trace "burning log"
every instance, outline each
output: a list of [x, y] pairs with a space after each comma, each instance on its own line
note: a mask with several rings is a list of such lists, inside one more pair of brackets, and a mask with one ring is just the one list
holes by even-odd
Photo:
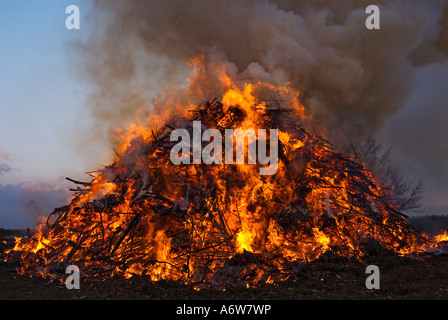
[[[39, 273], [45, 276], [52, 276], [58, 268], [67, 264], [76, 264], [86, 276], [105, 275], [148, 275], [152, 280], [171, 279], [197, 285], [222, 285], [231, 274], [235, 280], [254, 284], [284, 279], [293, 271], [329, 252], [349, 258], [360, 259], [368, 252], [365, 245], [372, 238], [387, 248], [401, 255], [420, 252], [430, 241], [409, 225], [404, 216], [393, 206], [393, 196], [384, 189], [361, 163], [333, 150], [331, 144], [324, 139], [308, 132], [290, 119], [289, 110], [282, 108], [277, 104], [225, 105], [215, 99], [201, 104], [189, 113], [192, 117], [175, 119], [156, 132], [151, 132], [148, 139], [135, 138], [127, 149], [111, 165], [92, 173], [93, 180], [89, 183], [66, 179], [84, 187], [75, 189], [72, 201], [67, 205], [53, 211], [45, 224], [29, 239], [19, 239], [10, 255], [20, 256], [23, 273]], [[169, 136], [176, 126], [191, 130], [190, 122], [198, 119], [204, 126], [224, 132], [228, 128], [247, 127], [279, 129], [279, 172], [271, 176], [258, 175], [259, 164], [208, 165], [204, 164], [174, 165], [170, 162], [170, 151], [173, 146]]]

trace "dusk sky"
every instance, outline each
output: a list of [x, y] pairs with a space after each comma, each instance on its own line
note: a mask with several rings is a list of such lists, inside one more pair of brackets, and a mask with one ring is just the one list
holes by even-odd
[[[90, 141], [84, 146], [86, 134], [96, 119], [92, 119], [89, 96], [93, 89], [78, 73], [80, 59], [75, 54], [76, 43], [85, 41], [92, 33], [97, 32], [98, 24], [90, 24], [87, 16], [94, 20], [96, 14], [89, 0], [0, 0], [0, 224], [1, 228], [22, 228], [33, 227], [39, 217], [48, 215], [53, 208], [65, 205], [70, 194], [67, 190], [73, 185], [64, 178], [84, 179], [85, 172], [94, 170], [108, 161], [110, 147], [102, 141]], [[441, 54], [439, 58], [415, 67], [415, 87], [398, 111], [389, 116], [375, 136], [388, 147], [392, 146], [397, 166], [411, 179], [421, 179], [425, 187], [422, 209], [414, 214], [448, 214], [448, 104], [448, 62], [445, 55]], [[65, 25], [67, 5], [78, 5], [81, 13], [81, 30], [68, 30]], [[447, 1], [433, 1], [435, 8], [443, 8]], [[439, 29], [434, 36], [441, 37]], [[423, 6], [423, 2], [416, 1]]]
[[67, 30], [65, 26], [66, 15], [65, 8], [71, 4], [78, 4], [86, 12], [90, 6], [88, 1], [45, 0], [41, 1], [19, 0], [0, 0], [0, 40], [1, 44], [0, 57], [0, 228], [32, 227], [37, 215], [26, 209], [27, 202], [34, 200], [40, 213], [47, 215], [47, 211], [64, 204], [70, 194], [62, 191], [68, 189], [64, 179], [66, 175], [71, 176], [88, 171], [79, 160], [76, 142], [76, 134], [88, 120], [82, 108], [86, 100], [87, 87], [73, 76], [73, 69], [70, 43], [82, 38], [88, 31], [88, 25], [82, 25], [80, 30]]

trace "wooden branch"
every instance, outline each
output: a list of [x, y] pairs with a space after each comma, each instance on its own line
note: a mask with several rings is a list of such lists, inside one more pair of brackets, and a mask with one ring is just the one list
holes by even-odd
[[86, 187], [91, 186], [92, 183], [90, 182], [91, 183], [86, 182], [82, 182], [72, 179], [68, 177], [66, 177], [66, 180], [73, 182], [73, 183], [82, 185]]

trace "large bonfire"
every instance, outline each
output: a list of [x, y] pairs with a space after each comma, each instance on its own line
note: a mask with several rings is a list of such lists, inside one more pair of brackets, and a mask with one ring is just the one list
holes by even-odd
[[[72, 181], [78, 184], [70, 204], [54, 210], [33, 236], [17, 239], [15, 246], [8, 254], [21, 260], [20, 272], [52, 277], [71, 263], [77, 265], [86, 277], [147, 275], [153, 280], [169, 279], [200, 286], [223, 286], [234, 281], [256, 284], [284, 279], [303, 264], [315, 260], [329, 252], [348, 258], [360, 259], [367, 253], [366, 244], [372, 239], [400, 255], [419, 252], [430, 241], [410, 226], [394, 204], [394, 195], [380, 185], [365, 166], [349, 156], [336, 152], [327, 140], [308, 132], [299, 124], [305, 116], [305, 109], [296, 101], [261, 101], [253, 93], [254, 89], [267, 84], [234, 85], [225, 75], [220, 78], [227, 91], [217, 99], [203, 102], [195, 108], [188, 107], [186, 113], [171, 117], [159, 130], [132, 127], [118, 150], [116, 159], [109, 165], [89, 174], [94, 178], [88, 182]], [[278, 129], [278, 171], [272, 175], [259, 175], [260, 164], [173, 164], [169, 156], [175, 142], [170, 139], [171, 131], [180, 127], [191, 133], [193, 120], [201, 121], [202, 129], [218, 129], [224, 137], [225, 129]], [[269, 138], [258, 136], [257, 140], [264, 139], [269, 147]], [[270, 90], [285, 90], [268, 86]]]

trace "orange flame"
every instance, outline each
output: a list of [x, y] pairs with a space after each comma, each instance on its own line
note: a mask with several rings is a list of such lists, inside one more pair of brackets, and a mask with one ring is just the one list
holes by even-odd
[[[54, 213], [57, 222], [54, 228], [43, 227], [28, 241], [18, 238], [12, 252], [20, 252], [26, 268], [36, 268], [45, 260], [48, 265], [70, 261], [82, 261], [86, 267], [103, 264], [97, 257], [100, 252], [110, 263], [113, 274], [122, 274], [126, 277], [145, 274], [153, 280], [170, 279], [200, 284], [207, 280], [212, 281], [215, 273], [227, 267], [226, 261], [244, 259], [245, 266], [241, 272], [252, 277], [252, 284], [262, 281], [272, 284], [277, 277], [261, 268], [257, 261], [263, 257], [270, 261], [270, 267], [275, 267], [281, 279], [287, 278], [284, 261], [314, 261], [330, 250], [342, 255], [359, 257], [363, 255], [362, 240], [373, 237], [402, 255], [419, 250], [417, 238], [410, 233], [404, 220], [395, 214], [389, 195], [363, 166], [334, 153], [319, 137], [297, 130], [291, 130], [289, 123], [279, 128], [279, 139], [284, 149], [276, 176], [261, 177], [255, 165], [174, 166], [160, 147], [164, 142], [166, 127], [155, 132], [142, 125], [131, 124], [128, 130], [122, 133], [122, 141], [118, 148], [119, 154], [112, 165], [98, 171], [88, 189], [76, 193], [71, 203], [63, 209]], [[237, 125], [243, 129], [266, 127], [269, 105], [257, 97], [257, 91], [268, 90], [281, 96], [292, 113], [289, 117], [298, 120], [307, 118], [305, 109], [299, 102], [299, 93], [287, 86], [276, 86], [266, 83], [235, 83], [221, 65], [208, 65], [202, 56], [189, 61], [194, 70], [190, 89], [193, 94], [205, 94], [200, 83], [207, 80], [204, 70], [213, 71], [222, 90], [220, 110], [213, 114], [216, 127], [224, 128], [228, 125]], [[356, 202], [363, 195], [371, 205]], [[199, 109], [198, 114], [202, 115], [209, 111]], [[447, 233], [436, 239], [448, 239]], [[47, 251], [59, 254], [46, 255]], [[276, 111], [282, 111], [281, 105]]]

